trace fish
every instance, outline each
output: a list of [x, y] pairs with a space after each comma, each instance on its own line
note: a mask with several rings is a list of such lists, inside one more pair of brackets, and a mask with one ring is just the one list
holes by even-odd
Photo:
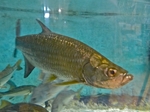
[[55, 97], [59, 92], [68, 87], [69, 86], [59, 86], [55, 85], [56, 81], [52, 82], [42, 83], [40, 85], [35, 88], [31, 95], [30, 102], [31, 103], [42, 105], [48, 100], [49, 100]]
[[1, 109], [7, 106], [12, 104], [12, 103], [6, 100], [1, 100], [0, 106], [0, 110]]
[[48, 110], [47, 110], [41, 106], [39, 105], [29, 103], [25, 103], [23, 102], [21, 103], [13, 104], [3, 107], [5, 108], [0, 109], [0, 112], [48, 112]]
[[82, 87], [76, 92], [72, 90], [65, 90], [60, 92], [56, 97], [52, 103], [52, 105], [51, 112], [61, 112], [61, 110], [63, 110], [66, 105], [68, 105], [71, 100], [73, 100], [73, 99], [76, 95], [80, 93], [83, 87]]
[[15, 64], [15, 65], [11, 67], [9, 63], [4, 70], [0, 72], [0, 88], [3, 88], [4, 84], [6, 84], [10, 79], [15, 71], [15, 70], [19, 70], [23, 69], [20, 67], [21, 61], [21, 59], [19, 59]]
[[9, 90], [11, 90], [17, 87], [17, 86], [13, 81], [9, 80], [7, 83], [9, 86]]
[[7, 96], [8, 97], [22, 96], [25, 96], [30, 95], [36, 86], [30, 85], [22, 85], [24, 86], [20, 86], [5, 92], [0, 92], [0, 98]]
[[73, 38], [56, 33], [53, 32], [44, 25], [40, 20], [36, 19], [42, 29], [42, 32], [38, 34], [25, 35], [23, 36], [16, 37], [16, 49], [19, 49], [23, 54], [25, 62], [25, 67], [24, 78], [27, 78], [31, 73], [36, 66], [38, 68], [46, 73], [51, 73], [57, 78], [55, 79], [60, 79], [64, 81], [56, 85], [60, 85], [82, 84], [83, 84], [99, 88], [104, 88], [111, 89], [118, 88], [126, 84], [132, 80], [133, 80], [133, 75], [129, 74], [128, 71], [117, 65], [109, 60], [104, 56], [89, 46], [80, 41]]

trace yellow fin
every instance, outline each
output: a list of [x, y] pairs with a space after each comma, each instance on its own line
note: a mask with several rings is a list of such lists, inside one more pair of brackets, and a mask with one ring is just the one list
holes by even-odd
[[10, 102], [5, 100], [1, 100], [0, 109], [1, 109], [7, 106], [13, 104], [11, 103]]
[[83, 88], [83, 85], [77, 92], [77, 93], [76, 97], [79, 101], [81, 96], [80, 94]]
[[81, 83], [75, 80], [73, 80], [71, 81], [63, 82], [59, 83], [54, 84], [56, 85], [63, 85], [61, 86], [66, 85], [78, 84]]
[[48, 79], [49, 82], [53, 81], [58, 78], [54, 75], [52, 73], [51, 75]]
[[19, 59], [14, 66], [18, 66], [17, 67], [16, 71], [17, 69], [18, 71], [23, 69], [22, 68], [20, 65], [22, 60], [20, 59]]
[[54, 74], [50, 74], [52, 75], [48, 76], [44, 82], [45, 83], [51, 82], [57, 79], [57, 78]]

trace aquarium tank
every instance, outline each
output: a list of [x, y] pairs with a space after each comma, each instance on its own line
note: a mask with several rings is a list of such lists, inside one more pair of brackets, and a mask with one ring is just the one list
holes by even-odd
[[51, 112], [150, 112], [150, 0], [1, 0], [0, 3], [0, 112]]

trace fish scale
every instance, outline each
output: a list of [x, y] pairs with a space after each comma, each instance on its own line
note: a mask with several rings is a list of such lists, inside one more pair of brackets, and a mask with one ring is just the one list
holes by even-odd
[[[42, 69], [45, 71], [50, 71], [47, 69], [51, 68], [55, 70], [56, 69], [58, 74], [64, 75], [63, 72], [65, 72], [65, 75], [70, 76], [70, 74], [75, 73], [73, 76], [76, 78], [81, 78], [78, 76], [81, 76], [82, 72], [80, 68], [82, 68], [84, 63], [81, 62], [84, 62], [86, 58], [85, 57], [86, 54], [79, 50], [86, 49], [83, 45], [81, 46], [79, 42], [78, 43], [70, 42], [73, 40], [69, 39], [62, 39], [65, 37], [59, 38], [58, 37], [54, 39], [51, 37], [47, 35], [33, 35], [29, 36], [26, 36], [22, 38], [18, 38], [22, 40], [21, 41], [20, 43], [21, 44], [17, 43], [19, 45], [21, 45], [21, 47], [17, 46], [18, 49], [24, 50], [24, 54], [31, 63], [33, 60], [31, 59], [34, 59], [34, 61], [33, 65], [39, 65], [36, 67], [40, 68], [43, 66], [47, 66], [47, 68]], [[30, 52], [27, 51], [27, 54], [25, 49], [21, 49], [22, 47], [22, 45], [26, 47], [27, 45], [27, 49], [30, 47]], [[91, 49], [90, 51], [88, 47], [87, 50], [88, 52], [87, 59], [90, 53], [91, 54], [92, 54]], [[43, 64], [38, 64], [41, 61], [43, 61]], [[50, 40], [45, 40], [48, 38]], [[35, 41], [34, 44], [33, 43], [32, 45], [33, 41]], [[79, 72], [74, 72], [74, 71], [78, 71]], [[26, 42], [26, 43], [24, 42], [25, 40]], [[76, 47], [77, 45], [78, 47], [78, 48]], [[84, 47], [84, 49], [83, 49], [82, 47]], [[52, 70], [51, 70], [52, 72], [54, 71]], [[39, 41], [41, 42], [38, 42]], [[71, 43], [73, 44], [70, 44]], [[55, 45], [56, 44], [58, 45]], [[75, 50], [72, 50], [73, 49]], [[77, 65], [79, 66], [76, 66]], [[75, 69], [72, 69], [73, 68]]]
[[126, 70], [115, 64], [102, 55], [92, 48], [85, 44], [73, 38], [54, 33], [47, 28], [41, 21], [37, 20], [40, 25], [43, 31], [39, 34], [28, 35], [19, 37], [16, 37], [16, 48], [22, 51], [25, 61], [25, 73], [24, 78], [28, 77], [32, 70], [36, 67], [42, 70], [43, 72], [50, 73], [54, 74], [57, 78], [62, 79], [65, 81], [67, 80], [69, 82], [63, 82], [60, 84], [69, 84], [82, 83], [96, 87], [105, 88], [116, 88], [124, 85], [133, 79], [133, 75], [128, 75]]

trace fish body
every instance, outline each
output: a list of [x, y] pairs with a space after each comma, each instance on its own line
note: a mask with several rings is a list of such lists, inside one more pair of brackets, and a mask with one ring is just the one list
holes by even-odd
[[11, 67], [9, 64], [4, 70], [0, 72], [0, 87], [4, 87], [2, 86], [9, 81], [13, 74], [15, 70], [20, 70], [21, 69], [20, 64], [21, 64], [21, 60], [18, 60], [15, 65]]
[[51, 112], [61, 112], [61, 109], [62, 111], [64, 107], [69, 104], [70, 101], [74, 99], [73, 98], [76, 96], [74, 95], [78, 95], [76, 94], [80, 92], [82, 88], [80, 89], [76, 92], [72, 90], [64, 90], [59, 93], [56, 97], [52, 103], [52, 105]]
[[30, 85], [23, 85], [25, 86], [20, 86], [5, 92], [0, 92], [0, 97], [6, 97], [4, 96], [10, 97], [19, 96], [23, 96], [31, 94], [35, 87], [36, 86]]
[[1, 109], [0, 108], [0, 112], [48, 112], [46, 109], [39, 105], [28, 103], [19, 103], [15, 104], [12, 104], [5, 107]]
[[52, 99], [53, 98], [61, 91], [66, 88], [68, 87], [66, 86], [58, 86], [54, 84], [56, 83], [52, 82], [53, 83], [48, 82], [50, 83], [44, 83], [43, 85], [43, 83], [36, 87], [32, 93], [31, 96], [30, 103], [38, 104], [42, 105], [43, 104], [48, 100]]
[[24, 77], [28, 77], [34, 68], [35, 67], [37, 67], [43, 71], [47, 73], [51, 73], [53, 74], [60, 79], [70, 83], [65, 83], [63, 84], [80, 83], [84, 83], [84, 84], [96, 87], [103, 88], [117, 88], [126, 84], [132, 80], [133, 76], [128, 74], [128, 72], [119, 66], [115, 64], [95, 50], [87, 45], [75, 39], [55, 33], [49, 30], [43, 23], [38, 20], [37, 20], [40, 25], [42, 28], [42, 32], [39, 34], [27, 35], [19, 37], [16, 38], [16, 48], [22, 51], [23, 54], [25, 59], [25, 73]]

